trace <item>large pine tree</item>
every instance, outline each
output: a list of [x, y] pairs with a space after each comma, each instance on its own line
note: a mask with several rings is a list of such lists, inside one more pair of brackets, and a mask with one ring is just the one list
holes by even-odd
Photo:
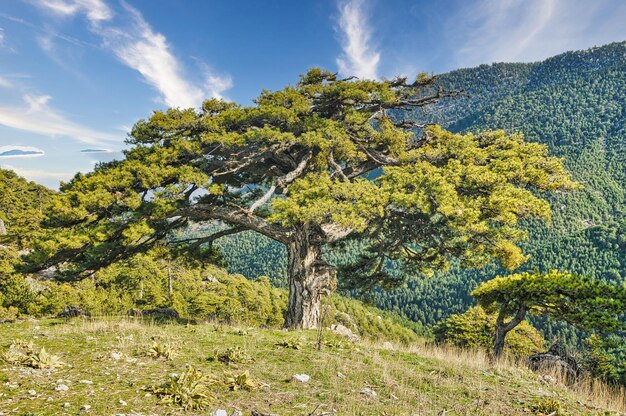
[[392, 261], [423, 272], [447, 267], [451, 258], [470, 268], [482, 265], [494, 258], [511, 269], [526, 259], [516, 244], [527, 235], [518, 228], [518, 218], [531, 217], [549, 218], [550, 205], [530, 190], [549, 191], [574, 188], [559, 159], [548, 156], [546, 146], [524, 142], [523, 137], [498, 131], [464, 135], [452, 134], [436, 126], [420, 126], [403, 118], [404, 110], [423, 109], [445, 95], [432, 77], [419, 76], [414, 83], [402, 78], [383, 82], [340, 78], [328, 72], [314, 68], [295, 85], [276, 92], [263, 91], [252, 107], [208, 99], [201, 109], [170, 109], [138, 122], [132, 130], [124, 160], [98, 165], [93, 173], [76, 176], [53, 201], [47, 223], [51, 231], [28, 260], [35, 269], [60, 264], [62, 272], [79, 278], [106, 264], [148, 249], [157, 241], [171, 238], [171, 232], [194, 222], [219, 222], [227, 226], [219, 231], [183, 241], [168, 241], [188, 249], [203, 247], [223, 236], [252, 230], [286, 245], [288, 254], [289, 300], [285, 326], [291, 328], [312, 328], [318, 325], [320, 295], [335, 285], [336, 269], [322, 258], [322, 246], [349, 238], [360, 238], [370, 245], [358, 263], [346, 268], [352, 276], [373, 284], [398, 282], [385, 271]]

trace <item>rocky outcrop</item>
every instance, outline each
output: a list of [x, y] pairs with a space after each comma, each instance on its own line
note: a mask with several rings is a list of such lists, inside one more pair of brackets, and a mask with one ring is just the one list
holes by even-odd
[[79, 306], [69, 305], [63, 308], [61, 312], [56, 315], [57, 318], [62, 318], [83, 317], [87, 317], [91, 316], [91, 313]]
[[569, 354], [566, 348], [559, 344], [554, 344], [548, 351], [531, 355], [528, 359], [529, 367], [534, 371], [543, 371], [547, 370], [552, 371], [556, 370], [560, 372], [564, 375], [566, 381], [570, 383], [576, 381], [583, 371], [576, 358]]
[[347, 327], [341, 324], [333, 324], [330, 328], [331, 331], [336, 334], [347, 338], [350, 342], [354, 342], [355, 343], [360, 341], [360, 336], [356, 334], [351, 330]]
[[175, 309], [169, 308], [155, 308], [151, 309], [141, 310], [141, 316], [146, 317], [150, 317], [155, 319], [164, 320], [175, 320], [180, 319], [179, 313]]

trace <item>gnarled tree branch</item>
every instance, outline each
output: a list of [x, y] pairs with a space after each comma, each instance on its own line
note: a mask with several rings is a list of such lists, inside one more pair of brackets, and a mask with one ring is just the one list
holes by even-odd
[[219, 231], [208, 236], [179, 240], [174, 240], [169, 242], [168, 244], [173, 245], [183, 243], [193, 243], [192, 246], [196, 247], [202, 244], [212, 244], [216, 240], [223, 237], [236, 234], [247, 230], [242, 226], [235, 227]]
[[284, 244], [288, 244], [291, 240], [292, 232], [289, 228], [283, 227], [277, 224], [273, 224], [258, 216], [252, 215], [246, 210], [239, 207], [221, 206], [217, 206], [199, 203], [187, 208], [183, 210], [182, 215], [192, 220], [221, 220], [227, 223], [237, 226], [241, 226], [264, 235], [268, 237]]
[[309, 152], [300, 162], [296, 168], [292, 171], [281, 177], [277, 178], [276, 182], [270, 186], [268, 190], [263, 196], [253, 203], [247, 211], [251, 214], [257, 209], [262, 206], [269, 201], [275, 192], [279, 188], [283, 188], [287, 185], [292, 182], [302, 174], [305, 170], [309, 161], [312, 157], [312, 152]]
[[398, 165], [399, 161], [396, 159], [384, 154], [380, 152], [362, 145], [359, 145], [358, 148], [362, 151], [372, 160], [380, 165], [385, 165], [389, 166]]
[[329, 162], [331, 166], [332, 166], [334, 170], [333, 174], [336, 174], [340, 176], [342, 180], [346, 181], [347, 183], [350, 179], [344, 174], [343, 170], [339, 164], [335, 161], [332, 150], [331, 150], [329, 154]]
[[517, 311], [515, 316], [509, 322], [504, 325], [503, 329], [505, 333], [510, 331], [523, 321], [526, 315], [527, 310], [526, 306], [522, 304]]

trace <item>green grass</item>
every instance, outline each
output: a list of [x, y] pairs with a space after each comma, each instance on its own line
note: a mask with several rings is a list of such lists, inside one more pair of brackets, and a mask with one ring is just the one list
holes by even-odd
[[[29, 321], [0, 325], [0, 352], [5, 351], [13, 339], [20, 338], [59, 356], [65, 365], [56, 369], [39, 369], [0, 363], [0, 415], [90, 414], [94, 415], [133, 414], [192, 414], [205, 415], [217, 409], [240, 410], [247, 416], [254, 410], [265, 414], [288, 415], [486, 415], [533, 415], [548, 407], [557, 409], [563, 415], [604, 414], [612, 408], [617, 409], [625, 397], [612, 396], [604, 388], [585, 394], [582, 389], [570, 390], [559, 384], [545, 385], [536, 374], [503, 362], [491, 367], [483, 353], [441, 349], [422, 344], [406, 347], [383, 348], [384, 339], [377, 344], [351, 344], [324, 331], [325, 346], [320, 352], [315, 348], [317, 333], [313, 331], [290, 332], [274, 329], [243, 328], [209, 325], [152, 324], [124, 319], [92, 320], [75, 319], [68, 321], [51, 320]], [[149, 389], [153, 386], [163, 386], [172, 373], [183, 374], [187, 366], [192, 366], [216, 381], [209, 384], [211, 402], [204, 410], [185, 410], [161, 400]], [[147, 353], [155, 341], [176, 345], [177, 353], [169, 359], [151, 357]], [[252, 359], [227, 364], [209, 357], [234, 347]], [[254, 387], [232, 389], [232, 378], [247, 371]], [[310, 382], [302, 383], [291, 379], [293, 374], [310, 374]], [[376, 391], [376, 397], [370, 397], [360, 392], [366, 387]], [[67, 391], [55, 390], [61, 383], [69, 386]], [[300, 349], [288, 347], [295, 342], [299, 343]], [[92, 406], [88, 411], [82, 410], [83, 405]]]

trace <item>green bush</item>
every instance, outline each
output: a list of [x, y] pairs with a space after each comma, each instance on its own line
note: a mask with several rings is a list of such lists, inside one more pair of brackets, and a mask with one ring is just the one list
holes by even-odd
[[153, 386], [147, 389], [154, 393], [160, 398], [162, 402], [181, 407], [185, 410], [200, 410], [206, 408], [215, 398], [210, 390], [210, 386], [216, 384], [216, 380], [212, 377], [205, 375], [199, 370], [190, 366], [179, 376], [170, 377], [168, 381], [159, 386]]
[[[492, 350], [496, 316], [488, 313], [482, 308], [478, 306], [471, 308], [464, 313], [452, 315], [434, 327], [433, 332], [437, 343], [448, 343], [464, 348], [480, 348], [488, 350]], [[527, 321], [523, 322], [511, 331], [506, 338], [505, 350], [514, 356], [521, 357], [544, 350], [545, 341], [539, 331]]]
[[0, 293], [2, 293], [2, 306], [7, 307], [13, 306], [23, 313], [27, 313], [32, 304], [34, 304], [36, 299], [36, 293], [26, 279], [18, 275], [12, 274], [0, 279]]
[[0, 323], [5, 322], [13, 322], [17, 319], [18, 315], [18, 309], [12, 306], [10, 306], [7, 308], [0, 306]]
[[201, 288], [188, 288], [187, 295], [190, 315], [197, 318], [229, 323], [235, 323], [266, 326], [270, 327], [282, 324], [284, 312], [286, 308], [286, 293], [282, 290], [274, 288], [269, 284], [269, 280], [262, 278], [252, 282], [240, 275], [231, 275], [220, 269], [212, 266], [207, 273], [211, 275], [211, 280], [204, 282]]
[[[240, 275], [234, 275], [215, 265], [200, 265], [172, 257], [169, 252], [161, 247], [145, 254], [140, 254], [128, 260], [119, 262], [94, 273], [91, 278], [72, 283], [31, 279], [15, 274], [0, 281], [0, 307], [18, 309], [19, 313], [37, 316], [53, 316], [69, 305], [77, 306], [94, 315], [125, 315], [130, 308], [143, 309], [169, 307], [177, 310], [182, 318], [231, 324], [270, 327], [282, 326], [287, 303], [287, 290], [273, 287], [269, 278], [263, 276], [251, 281]], [[367, 306], [358, 301], [337, 295], [324, 299], [325, 308], [324, 325], [329, 326], [340, 322], [364, 338], [382, 339], [407, 343], [416, 341], [422, 329], [419, 325], [391, 313]], [[171, 296], [169, 292], [170, 279], [172, 287]], [[0, 319], [2, 318], [4, 309], [0, 309]]]
[[534, 403], [529, 406], [530, 410], [539, 414], [547, 415], [560, 416], [565, 415], [561, 402], [557, 398], [549, 397], [535, 399]]
[[420, 325], [414, 322], [404, 319], [397, 315], [369, 306], [367, 306], [360, 302], [349, 298], [337, 295], [333, 295], [329, 301], [330, 310], [329, 319], [325, 324], [339, 323], [358, 333], [360, 336], [371, 339], [382, 339], [406, 343], [415, 342], [424, 331]]

